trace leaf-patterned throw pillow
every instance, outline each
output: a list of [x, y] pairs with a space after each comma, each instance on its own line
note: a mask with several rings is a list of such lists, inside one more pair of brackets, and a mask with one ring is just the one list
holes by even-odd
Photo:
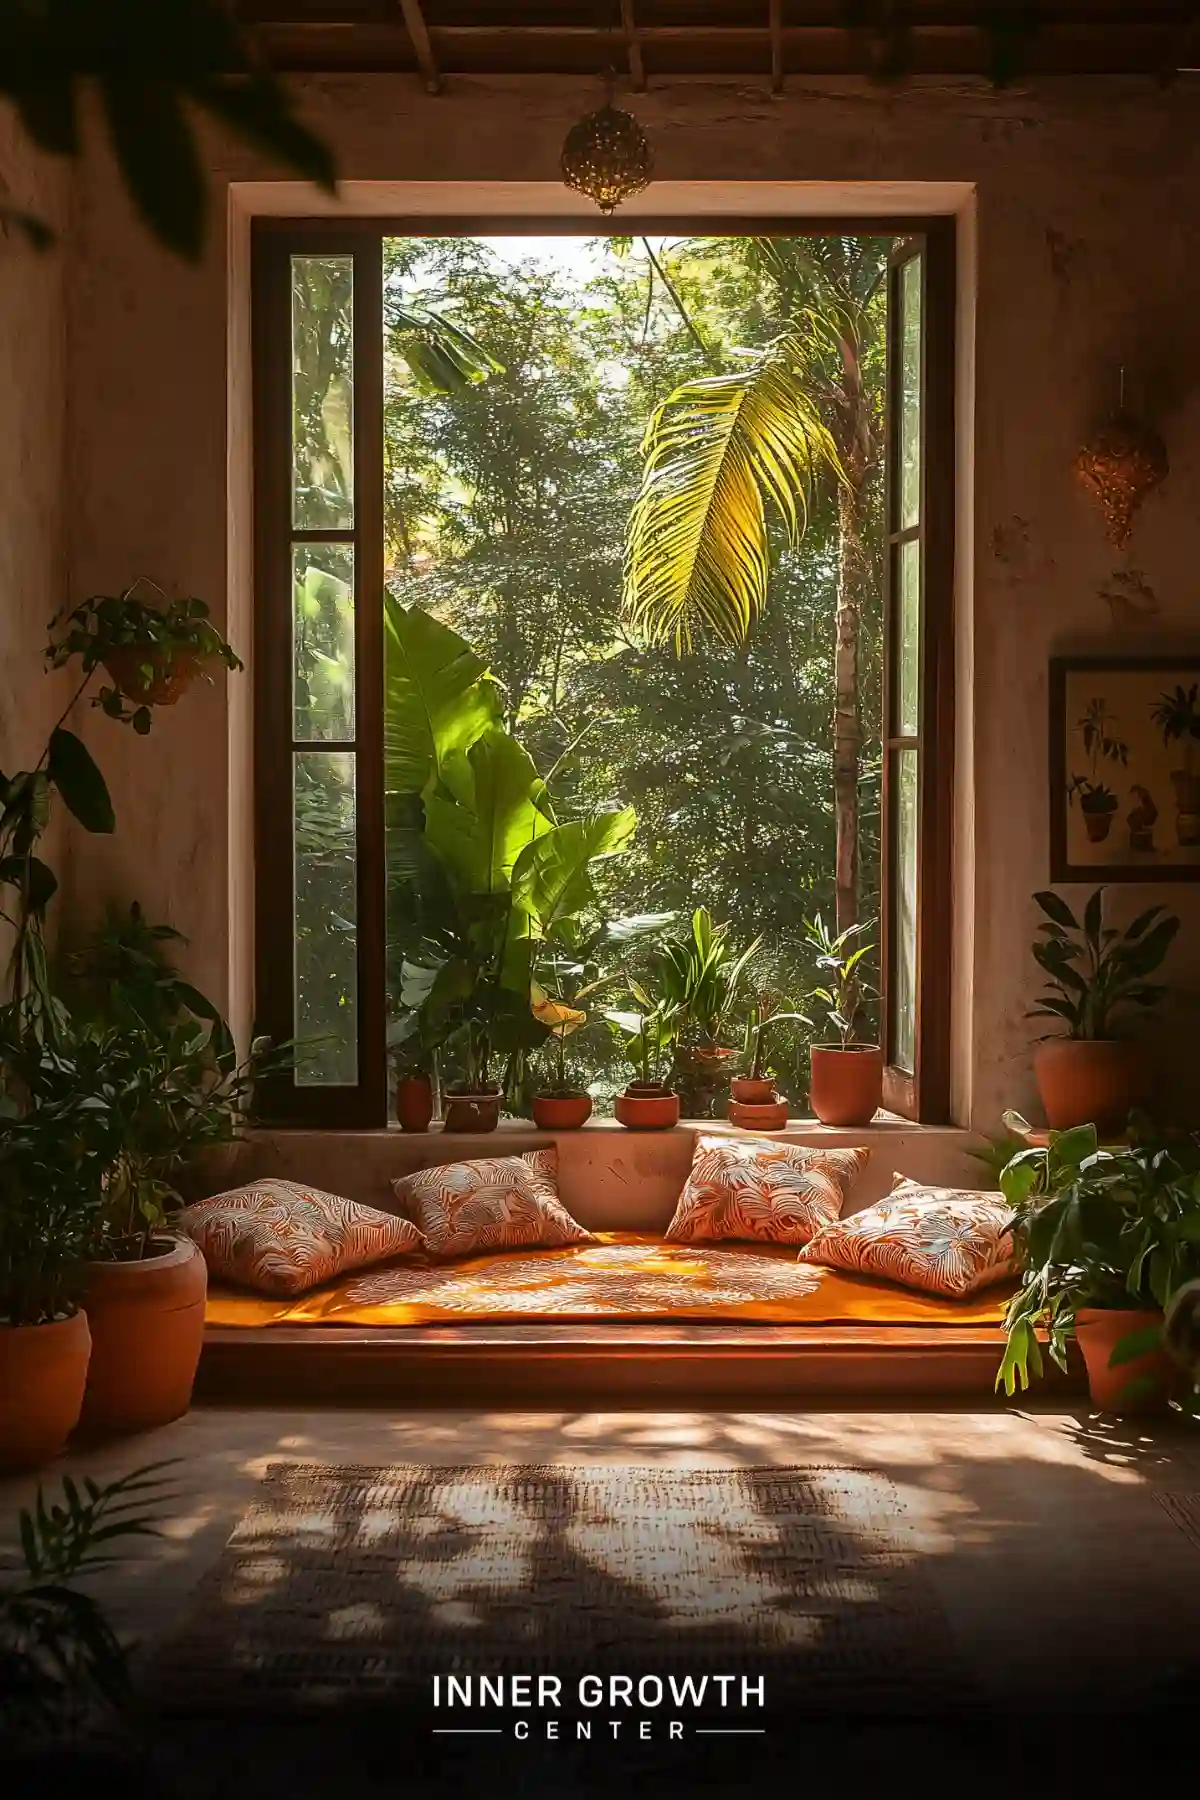
[[429, 1254], [440, 1259], [452, 1259], [479, 1252], [533, 1246], [554, 1247], [596, 1240], [566, 1212], [557, 1194], [557, 1150], [548, 1148], [513, 1156], [485, 1158], [429, 1168], [393, 1181], [393, 1189], [423, 1235]]
[[946, 1298], [964, 1298], [1016, 1272], [1012, 1232], [1013, 1212], [1002, 1194], [934, 1187], [897, 1175], [891, 1193], [878, 1203], [829, 1226], [801, 1250], [799, 1260], [878, 1277]]
[[287, 1296], [302, 1294], [338, 1275], [423, 1249], [420, 1235], [410, 1220], [283, 1179], [264, 1179], [192, 1204], [179, 1215], [176, 1226], [197, 1243], [213, 1276], [262, 1293]]
[[866, 1148], [824, 1149], [769, 1138], [701, 1134], [697, 1140], [691, 1170], [665, 1237], [670, 1241], [753, 1240], [802, 1244], [840, 1214], [848, 1188], [869, 1159]]

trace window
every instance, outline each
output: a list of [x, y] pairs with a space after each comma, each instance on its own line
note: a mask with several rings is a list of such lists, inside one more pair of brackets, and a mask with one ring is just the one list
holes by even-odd
[[[498, 503], [494, 518], [455, 530], [481, 457], [524, 478], [547, 499], [538, 570], [506, 589], [512, 656], [499, 629], [488, 654], [511, 706], [538, 712], [536, 760], [543, 771], [567, 747], [573, 661], [570, 633], [556, 629], [565, 604], [597, 612], [619, 578], [622, 496], [608, 479], [640, 435], [621, 385], [649, 378], [587, 342], [582, 362], [598, 370], [593, 388], [564, 394], [551, 430], [519, 459], [487, 430], [488, 406], [513, 402], [513, 388], [479, 386], [474, 413], [422, 409], [421, 394], [439, 377], [421, 323], [432, 268], [455, 269], [459, 295], [485, 275], [484, 239], [421, 239], [402, 223], [273, 221], [256, 226], [254, 258], [256, 497], [256, 928], [259, 1028], [309, 1043], [293, 1077], [276, 1083], [266, 1110], [281, 1122], [380, 1127], [388, 1118], [388, 1027], [403, 979], [389, 934], [389, 895], [412, 847], [421, 809], [385, 791], [387, 644], [382, 594], [433, 607], [470, 635], [457, 594], [469, 569], [503, 586], [503, 559], [529, 522]], [[888, 1052], [887, 1104], [916, 1118], [948, 1117], [951, 490], [954, 229], [937, 220], [898, 237], [888, 225], [854, 228], [878, 260], [880, 444], [872, 568], [857, 665], [863, 711], [857, 797], [850, 777], [862, 917], [879, 916], [879, 1029]], [[833, 807], [790, 833], [788, 807], [798, 784], [826, 781], [833, 734], [832, 638], [810, 645], [812, 666], [829, 664], [803, 704], [790, 675], [796, 624], [778, 604], [750, 648], [687, 665], [641, 659], [635, 680], [615, 690], [621, 644], [588, 675], [592, 700], [645, 709], [629, 743], [663, 880], [642, 908], [704, 903], [703, 878], [691, 901], [670, 832], [685, 816], [706, 878], [720, 888], [736, 867], [748, 901], [741, 939], [755, 934], [754, 906], [771, 915], [772, 972], [792, 980], [790, 933], [817, 898], [828, 918], [834, 909]], [[663, 309], [656, 379], [690, 379], [684, 293], [651, 277], [644, 306], [616, 283], [632, 342]], [[799, 560], [775, 539], [773, 583], [832, 611], [837, 578], [831, 563]], [[752, 758], [764, 777], [756, 808], [725, 805], [722, 771], [736, 755]], [[664, 723], [688, 711], [712, 726], [687, 755], [671, 749]], [[750, 221], [726, 242], [801, 244], [800, 227]], [[550, 645], [524, 696], [520, 641], [535, 625]], [[629, 912], [650, 889], [633, 863], [617, 901]], [[439, 524], [433, 535], [421, 522], [435, 488]], [[654, 232], [684, 239], [697, 228], [655, 224]], [[581, 411], [585, 413], [593, 462], [580, 449]], [[552, 323], [568, 339], [582, 328], [566, 317]], [[586, 774], [571, 789], [581, 803], [589, 797]], [[832, 484], [821, 504], [837, 515]]]

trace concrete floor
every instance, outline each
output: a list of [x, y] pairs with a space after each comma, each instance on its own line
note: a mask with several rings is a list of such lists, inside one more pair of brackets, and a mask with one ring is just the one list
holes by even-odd
[[[1105, 1706], [1153, 1689], [1195, 1655], [1195, 1622], [1200, 1594], [1200, 1553], [1152, 1493], [1200, 1491], [1200, 1432], [1174, 1420], [1145, 1426], [1056, 1411], [721, 1413], [508, 1413], [264, 1410], [201, 1407], [167, 1429], [69, 1458], [43, 1475], [48, 1484], [64, 1471], [104, 1479], [159, 1458], [176, 1457], [176, 1493], [159, 1540], [149, 1540], [142, 1556], [94, 1583], [109, 1601], [116, 1623], [150, 1655], [203, 1570], [215, 1560], [268, 1462], [279, 1460], [382, 1463], [609, 1463], [714, 1466], [823, 1462], [877, 1467], [894, 1480], [916, 1530], [916, 1552], [926, 1563], [956, 1637], [1003, 1715], [1013, 1706], [1059, 1704], [1070, 1691]], [[0, 1520], [4, 1534], [36, 1489], [34, 1479], [0, 1481]]]

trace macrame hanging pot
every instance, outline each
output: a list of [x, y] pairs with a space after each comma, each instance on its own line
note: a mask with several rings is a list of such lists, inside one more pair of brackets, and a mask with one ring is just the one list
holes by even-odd
[[1106, 539], [1114, 546], [1123, 550], [1130, 540], [1134, 515], [1148, 494], [1170, 473], [1167, 452], [1161, 437], [1149, 426], [1121, 408], [1093, 436], [1078, 454], [1076, 466], [1081, 478], [1098, 501], [1104, 517]]

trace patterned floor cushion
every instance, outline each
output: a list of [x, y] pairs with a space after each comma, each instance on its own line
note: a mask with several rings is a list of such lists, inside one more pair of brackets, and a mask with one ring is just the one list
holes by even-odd
[[408, 1220], [302, 1184], [280, 1179], [264, 1179], [192, 1204], [177, 1218], [177, 1227], [197, 1243], [213, 1276], [265, 1294], [299, 1295], [341, 1274], [422, 1249], [421, 1235]]
[[592, 1235], [571, 1218], [559, 1199], [557, 1188], [557, 1151], [552, 1147], [513, 1156], [484, 1158], [426, 1169], [392, 1182], [399, 1201], [421, 1232], [429, 1255], [443, 1260], [485, 1251], [535, 1246], [553, 1247], [594, 1241]]
[[869, 1159], [868, 1149], [822, 1149], [764, 1137], [699, 1134], [691, 1170], [665, 1237], [671, 1241], [738, 1239], [803, 1244], [840, 1214], [849, 1187]]
[[1013, 1274], [1015, 1267], [1011, 1209], [1002, 1194], [934, 1187], [897, 1175], [891, 1193], [877, 1204], [828, 1226], [800, 1251], [800, 1260], [887, 1279], [935, 1295], [960, 1299]]

